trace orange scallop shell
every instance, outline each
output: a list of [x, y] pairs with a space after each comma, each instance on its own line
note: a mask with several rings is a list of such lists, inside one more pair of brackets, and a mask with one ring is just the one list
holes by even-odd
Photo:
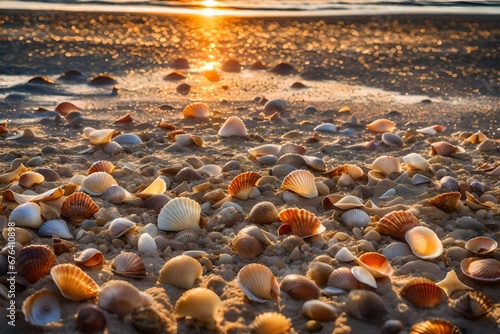
[[459, 328], [451, 323], [443, 319], [429, 319], [424, 321], [423, 321], [413, 325], [411, 329], [410, 334], [462, 334]]
[[103, 160], [101, 160], [92, 164], [87, 173], [89, 175], [96, 172], [105, 172], [109, 174], [115, 170], [116, 166], [111, 163], [111, 162]]
[[29, 283], [34, 284], [42, 277], [48, 274], [53, 265], [56, 260], [56, 257], [53, 251], [48, 247], [44, 245], [30, 245], [21, 249], [17, 258], [17, 263], [20, 275], [24, 277]]
[[249, 196], [253, 190], [258, 180], [262, 177], [260, 174], [253, 172], [246, 172], [238, 175], [233, 179], [229, 186], [229, 195], [233, 196], [242, 200], [248, 200]]
[[90, 196], [84, 193], [80, 192], [76, 192], [66, 197], [61, 207], [61, 213], [65, 216], [69, 218], [74, 223], [79, 223], [86, 219], [91, 217], [100, 210], [97, 205]]
[[429, 200], [429, 204], [430, 204], [438, 208], [447, 213], [450, 213], [454, 211], [457, 207], [460, 201], [461, 196], [460, 192], [450, 192], [442, 194], [436, 196]]
[[443, 298], [443, 290], [432, 281], [428, 279], [419, 277], [421, 278], [414, 278], [404, 286], [400, 292], [401, 296], [410, 301], [415, 305], [419, 307], [434, 307], [440, 304]]
[[185, 118], [208, 118], [209, 116], [210, 110], [208, 105], [204, 103], [200, 102], [190, 103], [187, 107], [185, 107], [182, 113]]
[[400, 239], [404, 239], [406, 232], [412, 228], [420, 225], [417, 218], [410, 212], [406, 211], [395, 211], [387, 214], [379, 220], [377, 224], [376, 229], [379, 233], [389, 235]]
[[395, 124], [394, 122], [387, 119], [379, 119], [372, 122], [366, 126], [368, 130], [378, 133], [390, 132], [395, 128]]
[[55, 111], [59, 112], [60, 114], [65, 115], [72, 111], [75, 111], [79, 109], [76, 105], [70, 102], [62, 102], [56, 106]]
[[98, 296], [99, 287], [95, 281], [78, 267], [72, 264], [61, 264], [53, 267], [50, 271], [52, 278], [58, 287], [64, 297], [74, 301], [79, 301]]
[[319, 234], [325, 231], [325, 226], [322, 225], [320, 219], [311, 212], [304, 209], [292, 208], [287, 209], [283, 210], [279, 213], [279, 218], [283, 223], [278, 230], [278, 235], [289, 233], [299, 236], [303, 238], [309, 237], [314, 235]]
[[303, 197], [308, 198], [314, 198], [318, 196], [318, 192], [317, 188], [315, 184], [315, 176], [310, 172], [306, 170], [295, 170], [288, 174], [283, 180], [281, 188], [284, 190], [289, 190], [294, 192]]

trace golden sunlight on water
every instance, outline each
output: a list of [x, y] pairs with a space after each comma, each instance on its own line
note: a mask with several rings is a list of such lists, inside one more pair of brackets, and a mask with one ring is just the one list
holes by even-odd
[[217, 5], [217, 1], [213, 0], [205, 0], [203, 4], [205, 7], [202, 11], [202, 15], [207, 16], [215, 16], [217, 13], [217, 11], [214, 7]]

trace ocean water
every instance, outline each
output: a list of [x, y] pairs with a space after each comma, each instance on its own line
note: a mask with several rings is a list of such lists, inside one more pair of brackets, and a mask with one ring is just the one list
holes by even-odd
[[334, 1], [322, 0], [202, 0], [33, 0], [0, 0], [0, 9], [39, 10], [61, 10], [72, 11], [158, 13], [169, 14], [197, 14], [209, 16], [223, 15], [244, 16], [321, 16], [364, 15], [433, 14], [500, 15], [500, 0], [338, 0]]

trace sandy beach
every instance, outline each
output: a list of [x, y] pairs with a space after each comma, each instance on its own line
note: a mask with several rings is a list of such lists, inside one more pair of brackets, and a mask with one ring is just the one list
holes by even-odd
[[[64, 297], [48, 270], [31, 283], [26, 273], [17, 275], [15, 287], [16, 329], [0, 320], [1, 333], [38, 333], [42, 329], [26, 321], [21, 305], [38, 290], [49, 289], [62, 308], [59, 320], [42, 326], [45, 333], [80, 333], [77, 317], [81, 305], [99, 305], [107, 325], [97, 333], [257, 333], [255, 318], [269, 311], [281, 314], [290, 321], [283, 333], [432, 333], [412, 331], [412, 325], [438, 317], [456, 326], [461, 333], [488, 334], [498, 331], [500, 316], [500, 258], [496, 244], [500, 239], [500, 49], [500, 24], [497, 16], [402, 16], [299, 18], [237, 18], [44, 12], [22, 13], [12, 11], [0, 13], [0, 144], [0, 228], [7, 228], [13, 212], [27, 201], [43, 207], [38, 223], [15, 221], [29, 236], [16, 250], [18, 272], [27, 260], [18, 256], [23, 246], [44, 245], [53, 250], [53, 236], [40, 236], [40, 224], [52, 218], [64, 219], [72, 238], [58, 236], [74, 245], [56, 256], [53, 265], [72, 264], [84, 249], [95, 248], [103, 254], [103, 264], [94, 269], [78, 264], [102, 291], [77, 302]], [[363, 253], [383, 254], [392, 273], [376, 278], [376, 288], [356, 277], [354, 292], [335, 290], [330, 273], [337, 269], [359, 267]], [[139, 306], [122, 318], [102, 304], [103, 285], [114, 280], [129, 282], [139, 290], [152, 320], [141, 329]], [[253, 262], [269, 268], [282, 292], [259, 302], [244, 294], [237, 278], [241, 270]], [[185, 292], [199, 287], [214, 291], [220, 300], [211, 320], [177, 317], [177, 304]], [[191, 199], [203, 218], [189, 232], [161, 230], [161, 210], [176, 199]], [[201, 265], [202, 273], [187, 289], [158, 281], [166, 262], [187, 252]], [[83, 182], [93, 164], [105, 160], [115, 167], [108, 173], [130, 196], [113, 203], [102, 192], [87, 190]], [[419, 253], [420, 242], [408, 237], [417, 227], [405, 227], [399, 239], [382, 228], [393, 212], [406, 212], [442, 250], [435, 255]], [[286, 221], [281, 212], [295, 208], [307, 210], [325, 230], [278, 235]], [[78, 191], [89, 194], [98, 211], [77, 222], [61, 211], [63, 201]], [[138, 278], [116, 274], [114, 260], [121, 252], [136, 253], [143, 262], [145, 274]], [[419, 277], [439, 295], [431, 306], [418, 307], [404, 292]], [[309, 299], [320, 300], [336, 310], [325, 318], [304, 315], [304, 302]], [[311, 192], [286, 185], [285, 177], [304, 169], [313, 177]], [[306, 297], [298, 297], [282, 282], [290, 274], [309, 276]], [[264, 201], [275, 207], [275, 217], [261, 224], [251, 210]], [[22, 164], [30, 171], [44, 175], [42, 182], [26, 185], [20, 175], [8, 176]], [[64, 194], [53, 201], [16, 198], [14, 194], [40, 194], [59, 187]], [[250, 225], [263, 230], [266, 237], [240, 247], [236, 245]], [[245, 191], [234, 193], [232, 181], [248, 171], [259, 174]], [[129, 232], [113, 238], [109, 224], [118, 217], [136, 224]], [[467, 288], [450, 288], [449, 295], [438, 286], [453, 271]], [[227, 137], [221, 129], [230, 116], [238, 117], [247, 129], [231, 128]], [[7, 248], [0, 254], [0, 282], [7, 288]], [[139, 251], [139, 238], [147, 233], [154, 241], [154, 251]], [[365, 212], [369, 220], [354, 223], [344, 214], [355, 209]], [[464, 296], [478, 296], [471, 291], [481, 292], [482, 304], [466, 308]], [[443, 194], [457, 194], [455, 203], [444, 205], [435, 199]], [[378, 295], [376, 301], [355, 302], [354, 293], [373, 297], [368, 291]], [[473, 273], [474, 261], [484, 260], [491, 267]], [[158, 178], [167, 189], [143, 191]], [[348, 196], [356, 196], [361, 204], [337, 204]], [[477, 237], [486, 237], [478, 247], [466, 242]], [[94, 131], [108, 129], [109, 138], [101, 139]], [[360, 175], [347, 171], [347, 164], [359, 167]], [[9, 298], [2, 296], [0, 306], [6, 310]], [[188, 106], [199, 102], [196, 110], [189, 116]], [[9, 244], [4, 234], [0, 247]], [[256, 253], [245, 253], [255, 245]]]

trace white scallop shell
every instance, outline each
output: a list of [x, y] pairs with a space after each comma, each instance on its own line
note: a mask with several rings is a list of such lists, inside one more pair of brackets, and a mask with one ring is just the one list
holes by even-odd
[[411, 153], [403, 157], [403, 160], [407, 165], [409, 169], [416, 170], [426, 171], [429, 167], [429, 164], [426, 159], [421, 156], [420, 154], [416, 153]]
[[426, 227], [422, 226], [416, 226], [407, 231], [405, 235], [406, 240], [413, 252], [417, 257], [424, 259], [433, 259], [441, 255], [443, 251], [443, 246], [439, 238], [434, 231]]
[[288, 174], [284, 179], [282, 183], [282, 189], [292, 191], [303, 197], [308, 198], [314, 198], [318, 196], [318, 191], [315, 184], [315, 176], [311, 172], [304, 170], [295, 170]]
[[38, 230], [38, 235], [48, 237], [55, 235], [61, 238], [66, 239], [71, 239], [74, 237], [69, 230], [67, 223], [62, 219], [53, 219], [43, 223]]
[[201, 208], [198, 203], [191, 199], [183, 197], [178, 197], [170, 201], [164, 206], [160, 212], [157, 225], [159, 229], [167, 231], [178, 231], [189, 228], [198, 230], [200, 228], [199, 224], [201, 216]]
[[273, 155], [277, 156], [280, 149], [280, 145], [270, 144], [266, 144], [253, 148], [247, 150], [249, 154], [255, 157], [259, 157], [267, 155]]
[[369, 224], [371, 220], [367, 213], [362, 210], [358, 209], [352, 209], [343, 213], [340, 219], [341, 219], [344, 224], [349, 228], [352, 229], [356, 227], [360, 228], [364, 228], [365, 227]]
[[153, 238], [152, 238], [150, 234], [144, 233], [139, 237], [138, 244], [138, 249], [139, 253], [157, 252], [157, 246]]
[[247, 297], [251, 300], [263, 303], [270, 299], [273, 299], [279, 296], [280, 288], [276, 279], [270, 269], [263, 265], [256, 263], [252, 263], [243, 267], [239, 272], [237, 278], [237, 283]]
[[[92, 131], [87, 134], [87, 139], [89, 139], [90, 140], [92, 144], [96, 145], [103, 144], [110, 142], [112, 137], [116, 130], [112, 129], [102, 129], [100, 130], [96, 130]], [[84, 132], [85, 134], [85, 130], [84, 128]]]
[[128, 133], [123, 133], [125, 134], [121, 134], [113, 138], [112, 142], [113, 141], [122, 145], [124, 144], [133, 145], [137, 144], [141, 144], [142, 142], [141, 138], [134, 134]]
[[372, 163], [372, 169], [375, 170], [379, 171], [386, 175], [388, 175], [394, 172], [398, 172], [398, 174], [401, 170], [399, 161], [395, 158], [391, 156], [382, 156], [378, 158]]
[[91, 195], [98, 196], [102, 195], [106, 189], [112, 185], [117, 184], [115, 180], [110, 174], [103, 172], [97, 172], [89, 175], [82, 181], [81, 187], [85, 192]]
[[234, 116], [230, 116], [221, 127], [217, 134], [221, 137], [239, 136], [244, 137], [245, 137], [249, 134], [246, 127], [243, 121], [238, 117]]
[[41, 209], [39, 205], [31, 202], [27, 202], [16, 207], [11, 213], [9, 219], [10, 222], [14, 222], [18, 226], [23, 227], [38, 228], [42, 224], [43, 220], [41, 216]]

